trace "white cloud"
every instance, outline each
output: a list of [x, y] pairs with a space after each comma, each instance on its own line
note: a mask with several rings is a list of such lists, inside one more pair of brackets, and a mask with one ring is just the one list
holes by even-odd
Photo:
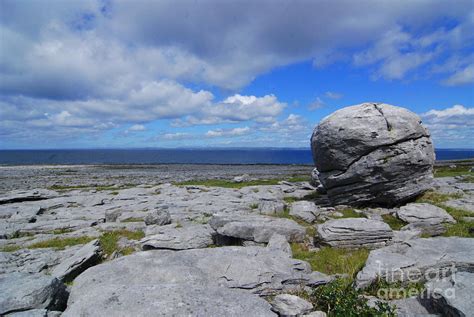
[[133, 125], [125, 131], [135, 132], [140, 131], [145, 131], [146, 129], [147, 128], [143, 125], [139, 124], [134, 124], [136, 125]]
[[443, 83], [449, 86], [463, 85], [465, 84], [474, 83], [474, 64], [471, 64], [457, 71], [448, 78], [447, 79], [443, 81]]
[[223, 129], [209, 130], [204, 136], [212, 138], [217, 137], [230, 137], [241, 136], [250, 133], [251, 129], [248, 127], [237, 127], [239, 128], [227, 129], [228, 130]]
[[311, 111], [319, 109], [325, 106], [325, 102], [319, 97], [317, 97], [315, 101], [314, 101], [308, 105], [308, 110], [312, 110]]
[[325, 96], [331, 99], [340, 99], [344, 96], [342, 95], [344, 94], [335, 92], [328, 91], [325, 94]]
[[435, 144], [452, 146], [453, 145], [457, 145], [458, 147], [465, 148], [474, 146], [474, 108], [461, 105], [455, 105], [451, 107], [441, 110], [431, 110], [421, 115], [424, 124], [427, 126], [431, 133], [434, 140]]

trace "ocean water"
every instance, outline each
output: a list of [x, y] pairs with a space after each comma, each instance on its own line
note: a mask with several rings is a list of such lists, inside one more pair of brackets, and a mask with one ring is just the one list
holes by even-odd
[[[311, 152], [309, 149], [265, 149], [258, 149], [92, 149], [70, 150], [0, 150], [0, 165], [68, 164], [76, 165], [81, 164], [313, 164]], [[438, 149], [436, 155], [438, 160], [445, 160], [474, 158], [474, 149]]]

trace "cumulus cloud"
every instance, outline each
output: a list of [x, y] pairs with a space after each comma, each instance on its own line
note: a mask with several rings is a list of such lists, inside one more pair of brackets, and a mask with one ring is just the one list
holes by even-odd
[[125, 131], [133, 132], [144, 131], [146, 130], [146, 127], [143, 125], [139, 124], [134, 124], [136, 125], [133, 125]]
[[459, 147], [469, 147], [474, 145], [474, 108], [461, 105], [455, 105], [451, 107], [441, 110], [431, 110], [421, 115], [424, 124], [429, 128], [435, 143], [443, 145], [448, 145], [453, 144]]
[[250, 133], [251, 129], [248, 127], [237, 127], [239, 128], [227, 129], [228, 130], [223, 129], [209, 130], [204, 136], [212, 138], [217, 137], [230, 137], [241, 136]]
[[[354, 1], [343, 0], [327, 2], [299, 0], [277, 4], [273, 1], [205, 1], [197, 5], [191, 0], [177, 2], [171, 0], [143, 2], [86, 0], [82, 1], [49, 1], [47, 11], [44, 3], [2, 0], [0, 14], [0, 35], [2, 42], [0, 53], [0, 135], [25, 139], [37, 133], [57, 138], [74, 137], [78, 134], [91, 136], [112, 128], [131, 126], [162, 119], [171, 119], [175, 127], [203, 124], [233, 123], [251, 121], [259, 125], [276, 123], [287, 105], [269, 92], [264, 96], [246, 96], [236, 93], [258, 76], [276, 67], [309, 60], [317, 67], [324, 67], [340, 60], [352, 60], [355, 65], [373, 67], [376, 78], [401, 79], [419, 68], [439, 66], [439, 56], [457, 54], [462, 61], [473, 39], [474, 14], [471, 0], [459, 0], [454, 6], [448, 1], [375, 2], [370, 0]], [[460, 63], [454, 68], [447, 67], [442, 72], [447, 86], [472, 83], [472, 64]], [[451, 20], [454, 27], [425, 32], [423, 26], [436, 24], [440, 16]], [[338, 99], [338, 93], [327, 92], [326, 98]], [[318, 108], [323, 102], [317, 99], [311, 108]], [[218, 101], [212, 92], [223, 92]], [[204, 91], [194, 87], [207, 87]]]

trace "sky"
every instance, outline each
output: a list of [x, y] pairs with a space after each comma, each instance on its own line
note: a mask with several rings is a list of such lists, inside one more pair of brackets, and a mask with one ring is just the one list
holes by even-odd
[[340, 108], [365, 102], [381, 102], [404, 107], [418, 114], [431, 133], [436, 148], [474, 148], [474, 4], [473, 0], [330, 1], [236, 0], [228, 1], [194, 0], [126, 1], [104, 0], [36, 1], [0, 0], [0, 149], [183, 147], [308, 147], [311, 132], [321, 119]]

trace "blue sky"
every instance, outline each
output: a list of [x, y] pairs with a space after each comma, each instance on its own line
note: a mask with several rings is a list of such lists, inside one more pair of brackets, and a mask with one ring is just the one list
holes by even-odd
[[195, 147], [308, 147], [312, 130], [323, 117], [340, 108], [365, 102], [382, 102], [405, 107], [418, 114], [429, 129], [437, 148], [474, 148], [474, 3], [470, 0], [447, 1], [423, 0], [397, 1], [282, 1], [144, 1], [20, 1], [0, 0], [0, 148]]

